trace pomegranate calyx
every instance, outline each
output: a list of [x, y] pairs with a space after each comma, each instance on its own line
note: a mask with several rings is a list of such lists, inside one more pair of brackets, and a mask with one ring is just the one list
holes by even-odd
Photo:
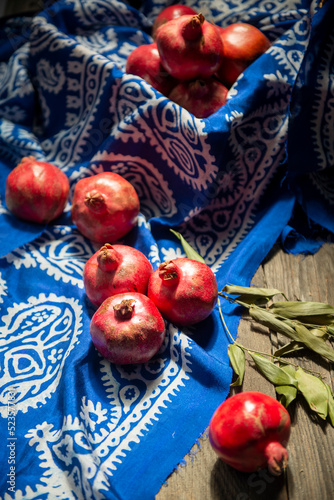
[[176, 286], [179, 281], [179, 278], [178, 269], [176, 265], [173, 261], [166, 261], [162, 263], [161, 263], [159, 267], [159, 276], [161, 279], [164, 285], [171, 286]]
[[134, 302], [136, 302], [132, 299], [123, 299], [120, 303], [113, 306], [115, 318], [119, 320], [127, 320], [131, 318], [133, 314], [134, 310]]
[[276, 476], [279, 476], [287, 466], [288, 462], [288, 452], [284, 446], [278, 442], [270, 442], [266, 447], [264, 451], [265, 455], [267, 459], [268, 468], [271, 473]]
[[193, 97], [199, 98], [203, 97], [208, 94], [209, 90], [209, 87], [205, 81], [203, 80], [197, 79], [199, 80], [195, 80], [189, 84], [189, 91]]
[[36, 162], [36, 158], [34, 156], [30, 155], [29, 156], [25, 156], [21, 158], [20, 163], [19, 161], [18, 165], [26, 164], [24, 163]]
[[90, 210], [97, 213], [101, 213], [105, 211], [106, 211], [107, 207], [103, 194], [96, 190], [92, 190], [86, 194], [84, 202], [87, 207]]
[[118, 253], [111, 244], [107, 243], [101, 247], [97, 256], [98, 265], [101, 270], [106, 272], [113, 271], [117, 268], [120, 262], [120, 257]]
[[199, 13], [199, 14], [192, 16], [190, 20], [183, 26], [182, 32], [182, 36], [185, 40], [192, 41], [198, 39], [202, 36], [202, 26], [204, 22], [205, 19], [202, 13]]

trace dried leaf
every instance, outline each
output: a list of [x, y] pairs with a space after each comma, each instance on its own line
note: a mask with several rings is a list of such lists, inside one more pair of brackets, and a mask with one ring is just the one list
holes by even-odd
[[323, 381], [319, 378], [306, 372], [299, 367], [295, 372], [296, 378], [298, 382], [298, 389], [303, 395], [312, 410], [316, 412], [322, 419], [326, 419], [328, 412], [328, 394], [326, 386]]
[[232, 367], [234, 371], [239, 377], [230, 386], [241, 386], [242, 384], [245, 371], [245, 354], [244, 350], [235, 344], [230, 344], [228, 348], [228, 354]]
[[277, 357], [281, 357], [285, 355], [294, 354], [295, 352], [305, 348], [305, 346], [303, 343], [295, 341], [291, 341], [275, 351], [274, 354]]
[[204, 263], [205, 263], [205, 261], [191, 246], [180, 233], [172, 229], [170, 229], [170, 230], [181, 242], [183, 249], [186, 254], [187, 257], [194, 260]]
[[333, 394], [331, 388], [328, 384], [325, 384], [327, 390], [328, 398], [328, 416], [332, 426], [334, 427], [334, 401]]
[[[276, 302], [271, 304], [270, 308], [275, 314], [283, 316], [290, 319], [295, 318], [304, 317], [323, 316], [328, 317], [328, 315], [334, 314], [334, 307], [330, 306], [329, 304], [317, 302], [289, 301], [282, 302]], [[334, 318], [329, 316], [331, 322]]]
[[313, 335], [305, 326], [301, 325], [296, 325], [295, 328], [300, 341], [304, 343], [308, 348], [321, 355], [333, 362], [334, 360], [334, 350], [320, 338]]
[[288, 385], [297, 386], [297, 382], [295, 378], [278, 366], [264, 357], [258, 354], [253, 352], [248, 352], [254, 361], [259, 371], [272, 383], [276, 385]]
[[222, 291], [230, 295], [239, 295], [252, 297], [256, 299], [261, 297], [269, 299], [278, 294], [284, 295], [283, 293], [276, 289], [269, 289], [252, 286], [253, 287], [247, 287], [232, 285], [225, 285]]

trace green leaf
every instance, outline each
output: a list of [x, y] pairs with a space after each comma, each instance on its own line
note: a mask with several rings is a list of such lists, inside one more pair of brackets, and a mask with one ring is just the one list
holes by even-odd
[[298, 392], [296, 387], [287, 385], [279, 385], [275, 387], [276, 392], [280, 395], [279, 401], [287, 408], [291, 402], [295, 400]]
[[312, 317], [316, 316], [319, 320], [319, 316], [324, 317], [324, 320], [328, 320], [332, 322], [334, 318], [328, 315], [334, 314], [334, 307], [330, 306], [329, 304], [317, 302], [289, 301], [282, 302], [281, 301], [271, 304], [270, 308], [275, 314], [283, 316], [287, 318]]
[[328, 416], [332, 426], [334, 427], [334, 401], [333, 394], [331, 388], [328, 384], [325, 384], [327, 390], [328, 398]]
[[252, 358], [258, 370], [272, 383], [276, 385], [288, 385], [297, 386], [297, 382], [295, 378], [278, 366], [264, 357], [256, 353], [249, 351], [249, 354]]
[[304, 343], [308, 348], [321, 355], [333, 362], [334, 360], [334, 350], [320, 338], [313, 335], [305, 326], [301, 325], [295, 325], [295, 329], [300, 341]]
[[327, 389], [323, 381], [319, 378], [306, 372], [299, 367], [295, 372], [298, 383], [298, 389], [302, 394], [312, 410], [316, 412], [322, 419], [326, 419], [328, 412], [328, 394]]
[[188, 258], [204, 263], [205, 263], [205, 261], [191, 246], [180, 233], [172, 229], [169, 230], [180, 240], [185, 253]]
[[[296, 386], [286, 385], [280, 385], [275, 387], [277, 393], [281, 396], [280, 398], [280, 402], [287, 408], [291, 402], [295, 400], [297, 396], [298, 392], [297, 388]], [[293, 366], [289, 365], [281, 365], [282, 370], [288, 373], [291, 377], [295, 378], [295, 369]]]
[[256, 299], [261, 297], [269, 299], [278, 294], [283, 295], [282, 292], [276, 289], [269, 289], [252, 286], [253, 287], [247, 287], [232, 285], [225, 285], [222, 291], [230, 295], [240, 295], [245, 296], [252, 297]]
[[280, 357], [285, 355], [294, 354], [295, 352], [305, 348], [305, 346], [303, 343], [295, 341], [291, 341], [275, 351], [274, 354], [276, 357]]
[[304, 326], [296, 323], [294, 329], [282, 320], [278, 319], [273, 313], [263, 309], [252, 307], [249, 310], [249, 314], [256, 320], [275, 331], [286, 335], [293, 340], [303, 343], [308, 348], [334, 362], [334, 350], [321, 339], [315, 336]]
[[322, 339], [323, 341], [327, 340], [328, 336], [328, 332], [325, 330], [321, 328], [311, 328], [310, 331], [313, 335], [317, 337]]
[[330, 326], [327, 326], [326, 329], [327, 330], [329, 334], [334, 335], [334, 327]]
[[230, 344], [228, 348], [228, 354], [232, 367], [234, 371], [239, 377], [230, 386], [241, 386], [243, 381], [245, 370], [245, 355], [244, 350], [235, 344]]
[[290, 326], [283, 320], [278, 319], [273, 313], [267, 310], [254, 307], [249, 308], [249, 313], [252, 318], [271, 329], [277, 332], [282, 333], [286, 335], [294, 340], [299, 341], [299, 338], [293, 327]]

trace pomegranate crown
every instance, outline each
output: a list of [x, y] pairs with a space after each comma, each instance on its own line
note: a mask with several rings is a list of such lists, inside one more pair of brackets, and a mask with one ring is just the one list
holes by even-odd
[[201, 37], [202, 35], [202, 26], [205, 20], [205, 19], [202, 13], [200, 13], [193, 16], [186, 16], [190, 18], [185, 24], [183, 27], [182, 31], [182, 35], [184, 39], [191, 41], [191, 40], [195, 40]]
[[101, 247], [97, 255], [97, 259], [100, 269], [107, 272], [110, 271], [114, 271], [118, 267], [120, 259], [118, 253], [112, 245], [107, 243]]
[[99, 213], [103, 212], [105, 211], [107, 207], [104, 195], [98, 191], [97, 190], [93, 190], [89, 192], [87, 192], [85, 197], [84, 202], [88, 209], [94, 212]]
[[172, 261], [167, 261], [160, 264], [159, 269], [159, 276], [162, 280], [164, 284], [168, 285], [168, 286], [177, 284], [179, 280], [179, 276], [178, 269], [177, 265], [171, 260]]
[[134, 310], [134, 299], [124, 299], [119, 303], [113, 306], [115, 318], [119, 320], [127, 320], [131, 318], [133, 314]]

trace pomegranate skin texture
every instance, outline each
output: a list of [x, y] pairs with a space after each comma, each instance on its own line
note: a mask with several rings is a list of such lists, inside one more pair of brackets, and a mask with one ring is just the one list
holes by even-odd
[[90, 326], [90, 333], [95, 346], [102, 356], [116, 364], [125, 364], [144, 363], [149, 361], [159, 350], [165, 338], [165, 323], [161, 315], [154, 304], [147, 296], [140, 293], [127, 293], [116, 295], [108, 298], [104, 301], [95, 313], [92, 318]]
[[218, 29], [212, 24], [206, 21], [201, 13], [196, 15], [185, 15], [170, 21], [158, 28], [156, 37], [156, 41], [162, 64], [168, 73], [177, 79], [182, 80], [203, 79], [208, 78], [216, 72], [221, 64], [223, 55], [223, 43]]
[[194, 9], [189, 6], [178, 4], [173, 5], [169, 6], [162, 10], [159, 15], [155, 19], [152, 29], [152, 36], [155, 40], [157, 30], [160, 26], [173, 19], [175, 19], [184, 15], [195, 15], [198, 13]]
[[223, 58], [220, 66], [216, 73], [217, 78], [228, 87], [232, 86], [242, 72], [271, 46], [269, 39], [257, 28], [247, 23], [235, 23], [219, 30], [223, 43]]
[[95, 306], [100, 306], [104, 300], [113, 295], [129, 292], [137, 292], [146, 294], [148, 285], [149, 278], [153, 270], [151, 264], [144, 254], [135, 248], [125, 245], [112, 245], [107, 243], [103, 246], [86, 262], [83, 273], [84, 288], [89, 299]]
[[137, 46], [127, 58], [126, 67], [126, 72], [138, 76], [142, 78], [154, 88], [166, 96], [178, 82], [178, 80], [174, 79], [164, 68], [161, 63], [160, 55], [159, 54], [156, 43]]
[[64, 209], [68, 199], [70, 187], [68, 177], [56, 166], [46, 162], [38, 161], [32, 156], [22, 158], [21, 162], [11, 171], [6, 180], [5, 195], [5, 199], [7, 207], [15, 216], [21, 219], [37, 223], [49, 223], [61, 215]]
[[189, 258], [179, 258], [162, 263], [150, 276], [147, 295], [155, 304], [164, 318], [173, 323], [182, 326], [188, 326], [199, 322], [207, 318], [211, 313], [217, 302], [218, 290], [216, 279], [210, 268], [205, 264]]
[[252, 472], [268, 467], [269, 471], [274, 475], [280, 475], [287, 465], [288, 461], [288, 453], [286, 449], [290, 434], [291, 423], [289, 414], [282, 404], [270, 396], [256, 391], [249, 391], [237, 394], [225, 400], [214, 413], [209, 426], [209, 439], [214, 450], [221, 460], [239, 471]]
[[208, 80], [195, 80], [182, 82], [175, 86], [168, 96], [170, 100], [178, 104], [198, 118], [206, 118], [216, 112], [221, 106], [226, 105], [228, 89], [220, 82], [212, 78]]
[[135, 189], [128, 181], [118, 174], [111, 172], [104, 172], [79, 180], [76, 184], [73, 195], [71, 214], [72, 220], [82, 234], [89, 239], [98, 243], [103, 243], [107, 242], [112, 243], [126, 235], [137, 223], [140, 206], [139, 199]]

